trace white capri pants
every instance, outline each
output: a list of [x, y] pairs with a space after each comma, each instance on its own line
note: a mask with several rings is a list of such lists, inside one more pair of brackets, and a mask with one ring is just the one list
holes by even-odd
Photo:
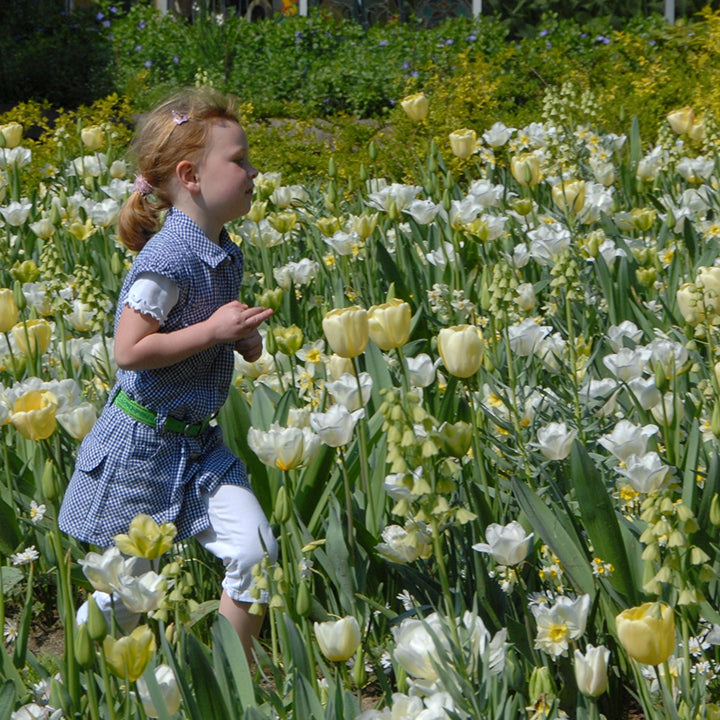
[[[267, 555], [273, 564], [277, 559], [278, 546], [269, 523], [256, 497], [250, 489], [235, 485], [221, 485], [206, 498], [210, 526], [194, 537], [200, 544], [224, 563], [225, 575], [222, 584], [223, 590], [232, 600], [250, 603], [255, 602], [268, 603], [268, 591], [263, 591], [258, 599], [249, 594], [253, 583], [252, 568]], [[120, 600], [107, 593], [95, 591], [93, 596], [98, 606], [110, 621], [114, 607], [115, 619], [122, 629], [129, 632], [137, 625], [140, 616], [126, 608]], [[144, 559], [138, 559], [133, 570], [135, 575], [140, 575], [150, 570], [150, 562]], [[87, 621], [88, 608], [85, 602], [78, 610], [76, 620], [78, 624]]]

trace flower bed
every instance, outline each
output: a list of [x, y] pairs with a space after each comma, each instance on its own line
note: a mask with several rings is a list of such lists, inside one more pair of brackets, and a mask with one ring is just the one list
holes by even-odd
[[[621, 717], [635, 697], [648, 719], [718, 713], [718, 439], [720, 435], [718, 213], [715, 139], [700, 105], [663, 116], [657, 144], [643, 146], [636, 122], [622, 135], [576, 122], [578, 92], [568, 86], [546, 95], [545, 116], [520, 127], [453, 128], [440, 149], [431, 123], [436, 97], [415, 96], [400, 104], [415, 135], [417, 161], [403, 178], [374, 175], [377, 145], [367, 147], [368, 166], [342, 174], [334, 164], [315, 185], [285, 184], [279, 171], [261, 175], [250, 215], [230, 228], [246, 255], [245, 300], [275, 307], [261, 360], [248, 364], [237, 357], [235, 386], [219, 420], [229, 445], [246, 460], [254, 488], [281, 541], [281, 560], [256, 567], [256, 586], [270, 591], [270, 609], [253, 676], [230, 626], [214, 619], [220, 571], [195, 543], [172, 544], [173, 531], [141, 517], [109, 552], [94, 555], [58, 531], [55, 517], [80, 439], [88, 432], [113, 383], [112, 311], [130, 255], [116, 243], [115, 216], [132, 183], [124, 156], [127, 128], [113, 123], [64, 125], [42, 144], [42, 166], [18, 123], [1, 126], [0, 409], [3, 456], [0, 502], [1, 617], [9, 643], [1, 658], [0, 716], [103, 717], [384, 718]], [[145, 619], [129, 636], [106, 627], [93, 615], [76, 631], [73, 613], [91, 586], [121, 585], [127, 554], [161, 558], [158, 573], [123, 598], [140, 609]], [[38, 585], [49, 586], [66, 633], [64, 657], [40, 662], [27, 648]], [[384, 693], [378, 708], [361, 711], [359, 696], [369, 682]]]

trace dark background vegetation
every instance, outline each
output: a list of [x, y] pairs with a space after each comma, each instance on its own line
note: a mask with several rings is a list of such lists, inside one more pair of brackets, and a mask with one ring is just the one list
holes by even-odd
[[[126, 91], [127, 74], [121, 71], [125, 62], [132, 63], [132, 58], [120, 57], [112, 23], [132, 6], [135, 11], [149, 2], [99, 2], [67, 13], [65, 0], [0, 0], [0, 106], [5, 109], [25, 100], [49, 101], [52, 105], [72, 108], [89, 103], [114, 91]], [[236, 54], [248, 53], [248, 42], [255, 42], [267, 70], [264, 80], [266, 92], [283, 98], [288, 95], [287, 83], [296, 88], [298, 78], [288, 73], [289, 81], [283, 86], [283, 66], [288, 69], [327, 58], [326, 73], [316, 93], [326, 96], [318, 101], [318, 110], [328, 113], [343, 110], [366, 115], [378, 114], [386, 104], [385, 99], [368, 97], [365, 102], [348, 103], [342, 96], [353, 90], [342, 84], [380, 84], [387, 67], [397, 57], [370, 51], [377, 43], [371, 23], [373, 16], [380, 16], [379, 7], [395, 9], [397, 17], [415, 31], [424, 27], [412, 14], [417, 3], [412, 0], [365, 0], [363, 17], [359, 17], [353, 0], [335, 0], [332, 6], [336, 17], [340, 8], [348, 23], [338, 25], [334, 36], [325, 26], [323, 34], [298, 39], [296, 29], [285, 44], [268, 45], [269, 32], [243, 30], [235, 32], [236, 47], [232, 47], [233, 35], [229, 32], [206, 33], [204, 49], [208, 66], [212, 71], [219, 64], [231, 62]], [[483, 23], [497, 22], [509, 42], [536, 34], [547, 17], [572, 20], [578, 24], [600, 22], [609, 29], [622, 29], [631, 19], [663, 13], [663, 0], [493, 0], [483, 2]], [[230, 15], [243, 10], [242, 3], [203, 0], [197, 24], [212, 13], [223, 10]], [[677, 18], [690, 18], [707, 4], [699, 0], [676, 0]], [[418, 65], [429, 53], [419, 41], [414, 48]], [[348, 64], [364, 68], [364, 72], [346, 73]], [[318, 3], [310, 1], [313, 13], [323, 13]], [[257, 23], [275, 25], [288, 21], [276, 19]], [[202, 62], [201, 54], [191, 60], [196, 65]], [[276, 30], [274, 39], [281, 40], [283, 34]], [[238, 25], [236, 16], [229, 25]]]

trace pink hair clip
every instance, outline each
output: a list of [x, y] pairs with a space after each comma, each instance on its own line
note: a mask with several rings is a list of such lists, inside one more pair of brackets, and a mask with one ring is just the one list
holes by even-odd
[[187, 114], [179, 112], [175, 110], [172, 110], [172, 114], [175, 124], [180, 125], [184, 124], [184, 123], [188, 122], [189, 118], [188, 118]]
[[143, 197], [145, 197], [153, 192], [153, 188], [146, 178], [142, 174], [138, 174], [135, 179], [132, 189], [133, 192], [138, 192]]

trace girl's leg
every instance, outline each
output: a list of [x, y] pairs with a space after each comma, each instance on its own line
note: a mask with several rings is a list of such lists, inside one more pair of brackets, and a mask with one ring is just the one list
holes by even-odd
[[249, 614], [249, 608], [253, 602], [268, 603], [267, 592], [255, 599], [250, 593], [253, 583], [252, 568], [268, 554], [273, 563], [277, 557], [277, 544], [268, 521], [258, 501], [250, 489], [235, 485], [220, 485], [208, 499], [208, 511], [210, 527], [198, 534], [197, 539], [205, 548], [223, 561], [226, 573], [223, 582], [223, 591], [220, 601], [220, 613], [230, 621], [241, 640], [249, 661], [252, 660], [253, 639], [258, 637], [264, 616]]

